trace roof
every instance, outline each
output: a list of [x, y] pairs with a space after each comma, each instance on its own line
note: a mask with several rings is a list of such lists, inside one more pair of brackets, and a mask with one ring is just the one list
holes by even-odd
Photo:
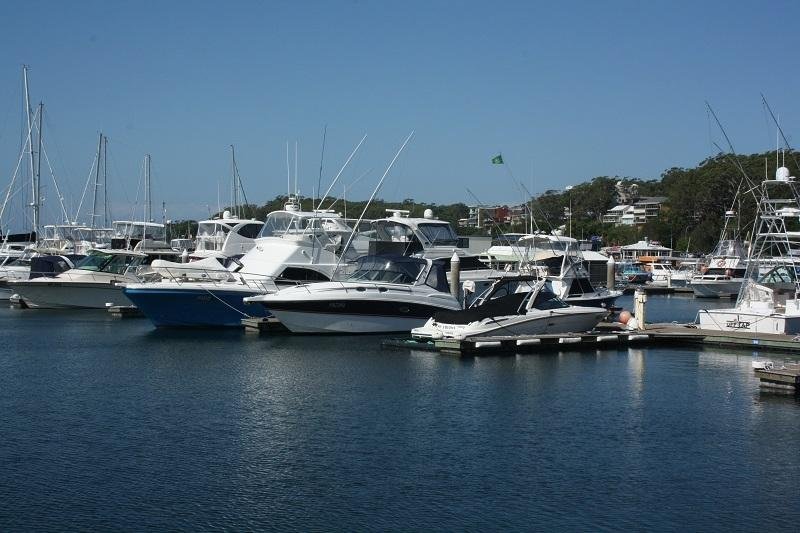
[[667, 197], [659, 196], [653, 197], [640, 197], [633, 205], [638, 205], [656, 203], [661, 204], [667, 202]]

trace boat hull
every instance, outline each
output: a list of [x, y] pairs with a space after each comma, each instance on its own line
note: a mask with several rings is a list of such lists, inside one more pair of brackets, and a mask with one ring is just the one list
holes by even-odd
[[53, 279], [38, 278], [34, 280], [11, 282], [10, 286], [12, 291], [18, 295], [30, 308], [61, 309], [104, 309], [109, 306], [129, 306], [133, 303], [122, 293], [121, 286], [111, 283], [87, 282], [64, 282]]
[[484, 338], [512, 336], [523, 336], [570, 333], [582, 333], [593, 330], [601, 320], [606, 317], [607, 312], [596, 308], [578, 307], [551, 311], [546, 313], [540, 312], [532, 314], [504, 316], [463, 325], [436, 323], [432, 320], [423, 327], [412, 332], [413, 336], [419, 338], [453, 338], [462, 340], [478, 337]]
[[268, 316], [267, 309], [260, 305], [248, 305], [243, 302], [244, 297], [257, 295], [253, 290], [236, 290], [221, 288], [217, 286], [168, 288], [128, 286], [124, 290], [125, 294], [156, 327], [241, 327], [243, 318]]
[[288, 302], [272, 301], [263, 303], [276, 318], [293, 333], [342, 334], [408, 333], [411, 329], [421, 326], [439, 310], [453, 308], [398, 301], [387, 302], [364, 300], [326, 300], [324, 301], [292, 301]]
[[696, 297], [707, 298], [733, 298], [738, 296], [742, 283], [742, 279], [736, 280], [704, 280], [692, 281], [690, 285]]
[[755, 333], [767, 333], [793, 335], [800, 333], [800, 315], [787, 315], [776, 313], [766, 314], [735, 309], [726, 309], [702, 310], [698, 311], [699, 328], [719, 331]]

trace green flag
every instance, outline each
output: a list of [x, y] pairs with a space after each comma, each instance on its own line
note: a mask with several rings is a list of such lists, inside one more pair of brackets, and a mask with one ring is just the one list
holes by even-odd
[[492, 158], [491, 163], [494, 164], [504, 164], [503, 159], [501, 154], [498, 155]]

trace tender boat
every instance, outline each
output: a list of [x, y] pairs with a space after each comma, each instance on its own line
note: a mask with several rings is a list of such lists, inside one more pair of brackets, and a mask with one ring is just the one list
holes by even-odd
[[444, 266], [440, 261], [396, 255], [379, 255], [359, 257], [354, 272], [343, 281], [323, 282], [282, 289], [275, 293], [246, 298], [246, 302], [262, 305], [293, 333], [325, 333], [352, 334], [406, 332], [423, 324], [439, 310], [461, 310], [461, 303], [450, 294]]
[[429, 340], [445, 338], [464, 339], [475, 337], [577, 333], [590, 331], [607, 316], [608, 312], [596, 307], [571, 306], [560, 299], [551, 291], [546, 281], [532, 276], [510, 274], [500, 278], [468, 309], [439, 311], [421, 327], [412, 330], [413, 338]]

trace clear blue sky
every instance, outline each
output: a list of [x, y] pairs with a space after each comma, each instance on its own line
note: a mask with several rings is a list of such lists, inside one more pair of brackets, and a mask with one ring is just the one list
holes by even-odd
[[[693, 166], [712, 152], [704, 100], [711, 101], [740, 153], [768, 150], [775, 144], [774, 128], [767, 123], [758, 93], [764, 92], [790, 135], [800, 127], [797, 91], [800, 84], [792, 22], [799, 18], [797, 2], [278, 2], [27, 2], [3, 3], [0, 9], [0, 168], [5, 186], [15, 165], [20, 141], [20, 65], [30, 64], [32, 97], [46, 104], [46, 142], [61, 182], [74, 205], [87, 176], [100, 130], [109, 137], [111, 193], [118, 219], [125, 200], [134, 198], [143, 154], [152, 153], [155, 198], [167, 203], [170, 218], [205, 216], [207, 204], [216, 209], [218, 183], [228, 191], [230, 143], [235, 145], [249, 200], [258, 204], [286, 191], [285, 141], [300, 141], [300, 190], [306, 196], [316, 187], [323, 125], [329, 125], [323, 183], [327, 183], [364, 132], [369, 136], [344, 182], [373, 169], [347, 196], [365, 198], [409, 130], [417, 133], [381, 192], [382, 198], [474, 203], [467, 186], [485, 203], [518, 201], [519, 197], [504, 170], [489, 162], [500, 151], [516, 177], [538, 192], [606, 175], [656, 178], [670, 166]], [[48, 196], [48, 213], [54, 212], [55, 200]]]

